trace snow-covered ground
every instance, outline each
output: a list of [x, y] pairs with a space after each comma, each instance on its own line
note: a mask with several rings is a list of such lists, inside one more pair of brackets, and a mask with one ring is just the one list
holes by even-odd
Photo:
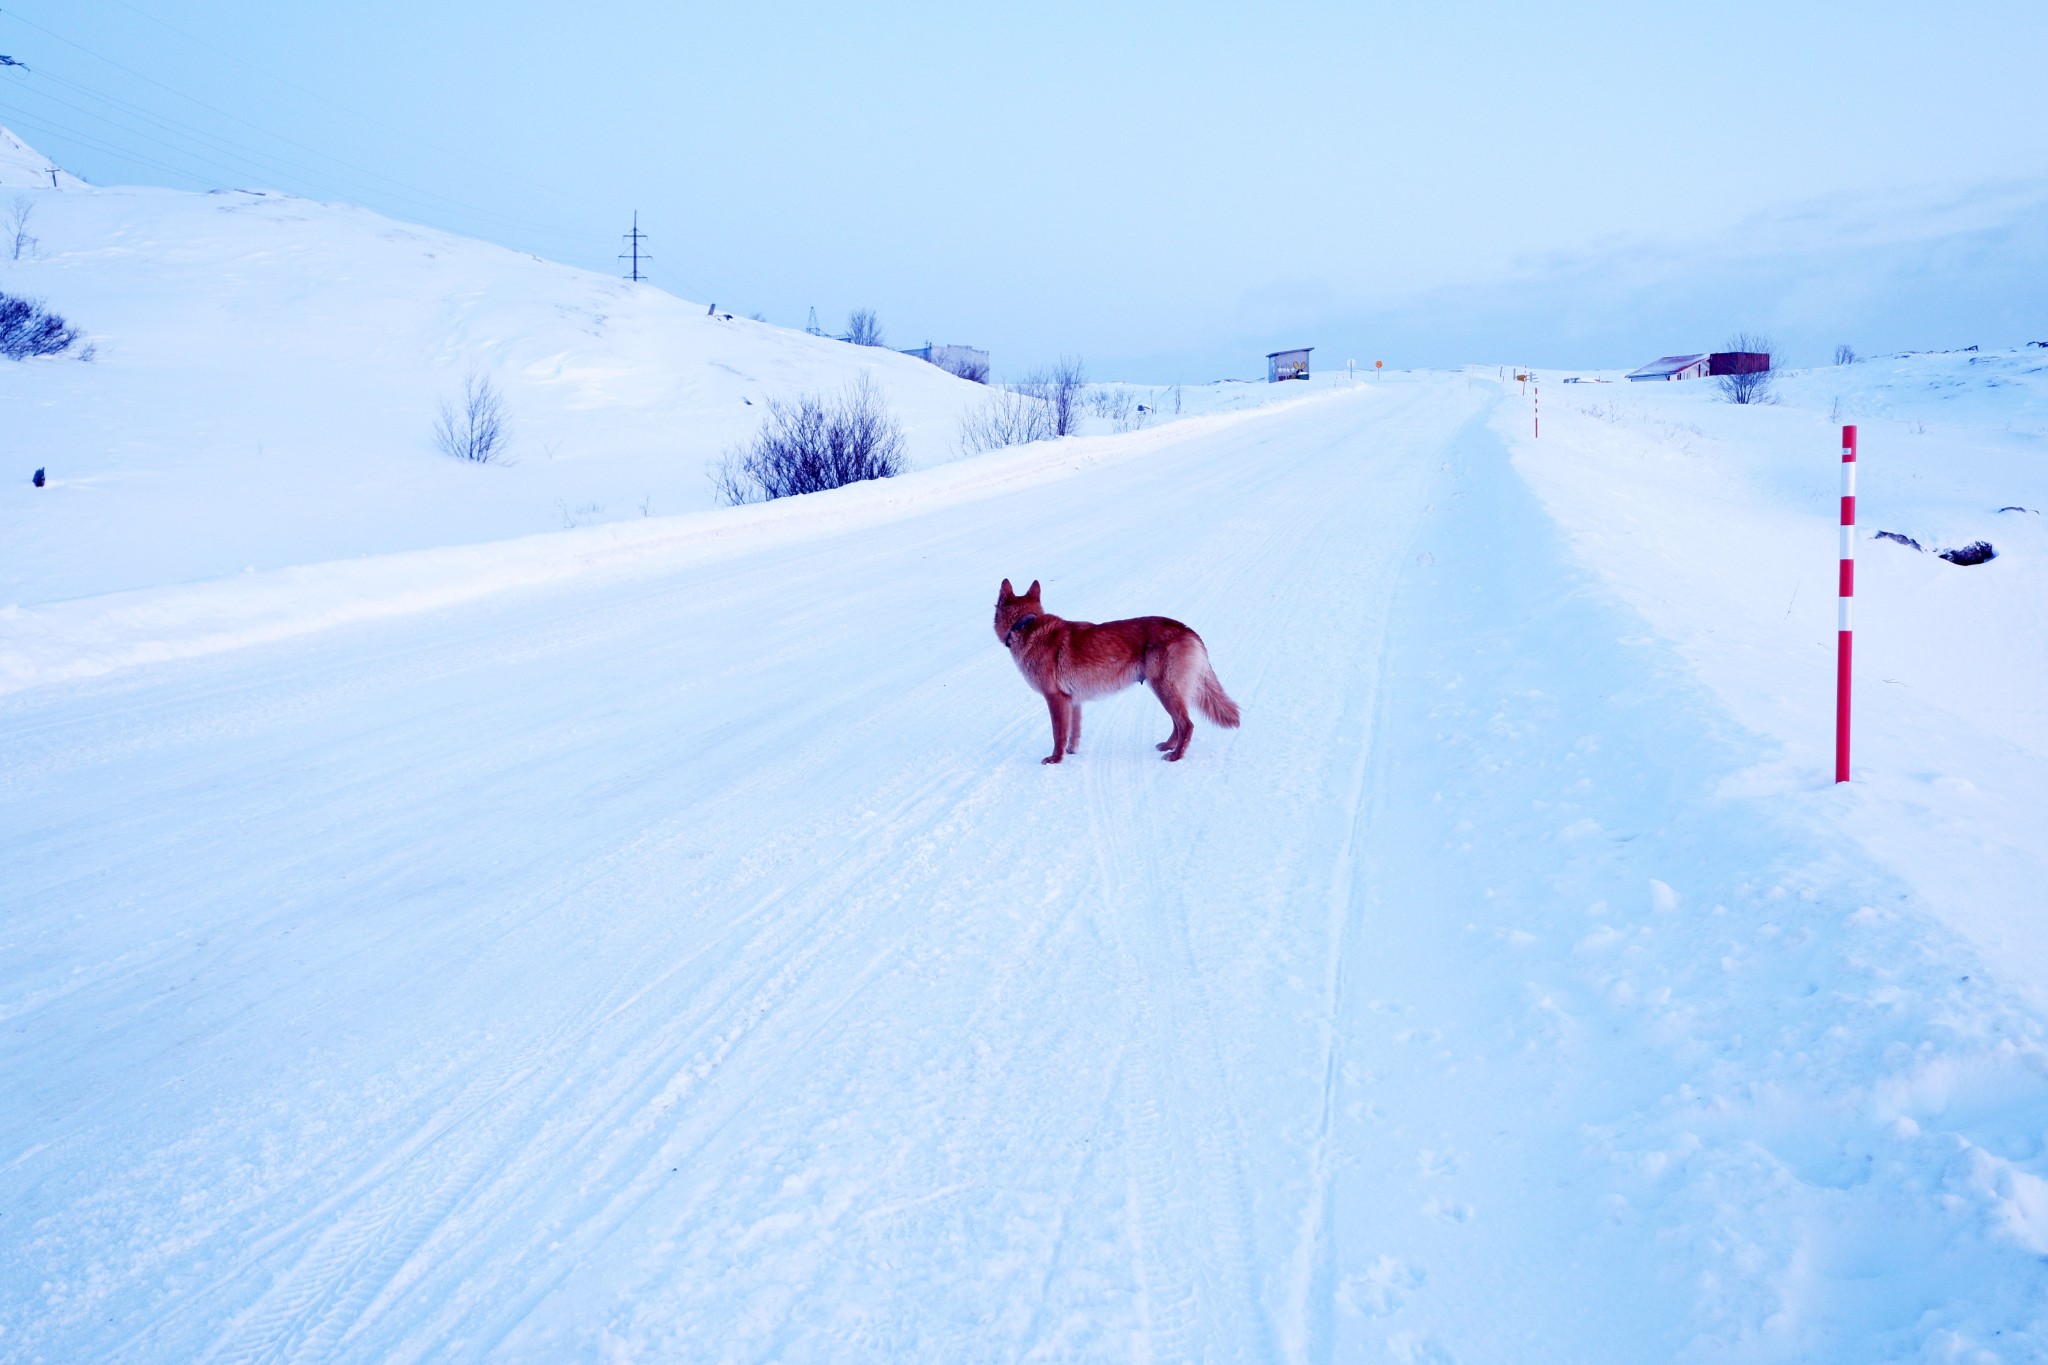
[[[38, 248], [17, 262], [0, 257], [0, 291], [39, 298], [80, 329], [91, 354], [0, 367], [2, 494], [0, 603], [29, 604], [347, 556], [436, 547], [713, 506], [706, 466], [760, 428], [766, 398], [836, 390], [867, 373], [902, 424], [913, 467], [955, 458], [959, 417], [986, 392], [912, 357], [708, 312], [708, 304], [337, 205], [266, 193], [74, 188], [8, 190], [6, 203], [28, 203]], [[503, 392], [510, 414], [509, 463], [482, 467], [441, 456], [431, 441], [435, 414], [475, 372]], [[26, 480], [40, 466], [50, 482], [31, 499]]]
[[[652, 477], [662, 421], [740, 407], [705, 449], [745, 434], [747, 384], [822, 387], [870, 364], [903, 411], [948, 434], [962, 385], [920, 363], [734, 322], [592, 277], [301, 201], [65, 189], [39, 199], [34, 287], [102, 341], [99, 358], [0, 366], [9, 430], [77, 442], [49, 488], [5, 487], [0, 631], [0, 1348], [6, 1360], [749, 1360], [2028, 1361], [2048, 1356], [2048, 997], [2043, 593], [2047, 352], [1917, 356], [1784, 376], [1782, 406], [1738, 410], [1701, 385], [1543, 384], [1543, 438], [1496, 369], [1184, 389], [1181, 420], [961, 460], [932, 445], [912, 475], [769, 506], [551, 525], [533, 509], [567, 483]], [[988, 630], [996, 582], [1042, 578], [1051, 610], [1091, 619], [1161, 611], [1200, 629], [1246, 723], [1159, 763], [1160, 710], [1141, 692], [1091, 705], [1078, 758], [1045, 768], [1046, 719]], [[420, 413], [484, 353], [530, 433], [584, 422], [604, 443], [484, 471], [435, 462]], [[1837, 421], [1862, 425], [1858, 782], [1828, 783]], [[270, 415], [309, 458], [270, 468], [235, 451], [229, 428]], [[1933, 548], [1990, 539], [2000, 557], [1967, 569], [1868, 535], [1886, 528]], [[561, 301], [603, 297], [609, 322], [579, 342]], [[347, 312], [352, 293], [395, 315], [387, 349]], [[180, 352], [183, 315], [202, 318], [216, 349]]]
[[[1859, 425], [1856, 785], [1829, 798], [1871, 854], [1893, 866], [2010, 979], [2048, 1001], [2048, 645], [2048, 347], [2014, 351], [1900, 356], [1787, 374], [1778, 384], [1783, 403], [1745, 408], [1721, 401], [1712, 383], [1547, 386], [1540, 442], [1524, 426], [1526, 406], [1504, 409], [1497, 427], [1514, 439], [1517, 464], [1591, 565], [1681, 654], [1741, 724], [1776, 741], [1776, 752], [1736, 781], [1760, 793], [1792, 794], [1831, 774], [1838, 504], [1833, 474], [1842, 423]], [[1937, 553], [1983, 541], [1999, 554], [1988, 563], [1959, 567]]]

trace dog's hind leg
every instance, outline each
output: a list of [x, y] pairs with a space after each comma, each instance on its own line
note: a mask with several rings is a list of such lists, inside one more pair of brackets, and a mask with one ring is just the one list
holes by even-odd
[[1156, 746], [1168, 761], [1177, 761], [1183, 756], [1192, 735], [1193, 725], [1185, 698], [1169, 676], [1152, 679], [1151, 688], [1173, 721], [1173, 730], [1168, 739]]

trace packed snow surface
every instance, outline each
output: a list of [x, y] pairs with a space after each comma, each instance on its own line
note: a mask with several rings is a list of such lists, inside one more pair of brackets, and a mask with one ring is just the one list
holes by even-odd
[[[1521, 387], [1486, 373], [1400, 376], [1245, 413], [1047, 445], [780, 505], [147, 589], [0, 617], [0, 860], [0, 1081], [0, 1342], [11, 1359], [1856, 1361], [2037, 1359], [2048, 1350], [2048, 1053], [2043, 1047], [2041, 821], [2041, 536], [2025, 512], [2044, 503], [2038, 365], [2024, 355], [1883, 362], [1795, 379], [1781, 408], [1733, 409], [1701, 387], [1545, 389], [1541, 441]], [[1165, 717], [1138, 691], [1090, 706], [1080, 755], [1042, 767], [1049, 726], [987, 626], [1000, 578], [1043, 579], [1049, 609], [1082, 618], [1168, 613], [1202, 631], [1245, 728], [1200, 727], [1184, 763], [1157, 761]], [[1859, 782], [1827, 782], [1836, 400], [1863, 424], [1865, 526], [1997, 540], [2000, 558], [1972, 569], [1867, 541]]]

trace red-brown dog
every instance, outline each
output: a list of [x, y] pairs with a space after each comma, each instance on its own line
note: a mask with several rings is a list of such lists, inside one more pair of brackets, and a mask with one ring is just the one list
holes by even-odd
[[1148, 683], [1174, 723], [1170, 737], [1156, 746], [1170, 762], [1183, 757], [1193, 732], [1190, 703], [1215, 724], [1230, 729], [1240, 725], [1240, 712], [1212, 670], [1203, 641], [1191, 628], [1164, 617], [1142, 617], [1097, 624], [1066, 620], [1043, 612], [1037, 580], [1020, 596], [1006, 578], [1000, 587], [993, 628], [1026, 680], [1045, 697], [1051, 717], [1054, 749], [1043, 763], [1060, 763], [1065, 754], [1077, 752], [1081, 729], [1081, 703], [1111, 694], [1133, 684]]

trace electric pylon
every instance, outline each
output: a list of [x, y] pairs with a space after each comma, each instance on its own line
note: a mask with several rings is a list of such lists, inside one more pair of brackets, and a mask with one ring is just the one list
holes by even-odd
[[653, 259], [641, 251], [640, 244], [646, 235], [637, 228], [637, 209], [633, 217], [632, 231], [622, 237], [629, 242], [629, 253], [620, 253], [619, 260], [630, 261], [630, 269], [627, 279], [638, 282], [643, 280], [642, 263]]

